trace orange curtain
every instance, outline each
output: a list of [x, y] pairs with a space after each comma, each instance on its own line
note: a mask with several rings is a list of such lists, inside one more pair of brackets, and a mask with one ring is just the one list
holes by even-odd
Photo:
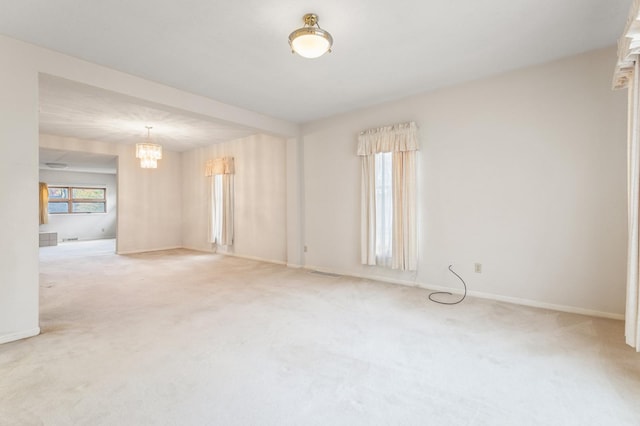
[[40, 182], [39, 185], [39, 224], [48, 224], [48, 198], [49, 200], [48, 191], [48, 187], [46, 183]]

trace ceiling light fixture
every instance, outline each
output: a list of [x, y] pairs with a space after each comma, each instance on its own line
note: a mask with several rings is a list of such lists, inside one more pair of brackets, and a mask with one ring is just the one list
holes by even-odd
[[157, 160], [162, 159], [162, 146], [152, 143], [150, 136], [150, 130], [153, 128], [150, 126], [145, 126], [148, 132], [146, 141], [143, 143], [136, 143], [136, 157], [140, 159], [140, 168], [157, 168]]
[[316, 58], [321, 56], [327, 52], [331, 52], [331, 48], [333, 41], [331, 34], [319, 27], [317, 14], [307, 13], [303, 18], [304, 26], [292, 32], [289, 36], [289, 43], [293, 52], [305, 58]]

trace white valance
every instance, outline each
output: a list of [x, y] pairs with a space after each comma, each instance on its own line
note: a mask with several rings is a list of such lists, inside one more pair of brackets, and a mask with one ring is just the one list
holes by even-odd
[[637, 60], [640, 53], [640, 0], [634, 0], [630, 12], [622, 37], [618, 40], [618, 58], [615, 69], [613, 83], [613, 89], [620, 89], [628, 87], [634, 71], [634, 65]]
[[234, 157], [224, 157], [207, 161], [206, 166], [205, 172], [205, 176], [210, 176], [222, 174], [235, 174]]
[[414, 151], [418, 150], [417, 127], [416, 122], [407, 122], [378, 128], [370, 129], [361, 132], [358, 138], [357, 156], [366, 156], [383, 152], [397, 152]]

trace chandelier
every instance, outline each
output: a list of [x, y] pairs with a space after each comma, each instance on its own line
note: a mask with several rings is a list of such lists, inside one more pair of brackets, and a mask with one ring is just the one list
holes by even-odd
[[145, 126], [147, 129], [147, 138], [144, 143], [136, 143], [136, 158], [140, 158], [140, 168], [157, 168], [157, 160], [162, 159], [162, 146], [152, 143], [150, 136], [150, 130], [153, 128], [150, 126]]
[[327, 52], [331, 52], [331, 48], [333, 39], [329, 32], [324, 30], [319, 27], [317, 14], [308, 13], [303, 16], [304, 26], [292, 32], [289, 36], [289, 41], [292, 51], [305, 58], [316, 58], [321, 56]]

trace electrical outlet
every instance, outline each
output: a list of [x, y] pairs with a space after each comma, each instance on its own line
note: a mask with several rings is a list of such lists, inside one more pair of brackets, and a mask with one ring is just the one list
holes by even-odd
[[482, 273], [482, 264], [480, 263], [475, 263], [474, 266], [474, 272], [477, 273]]
[[308, 249], [306, 245], [305, 244], [303, 251], [304, 249], [305, 254], [308, 250]]

